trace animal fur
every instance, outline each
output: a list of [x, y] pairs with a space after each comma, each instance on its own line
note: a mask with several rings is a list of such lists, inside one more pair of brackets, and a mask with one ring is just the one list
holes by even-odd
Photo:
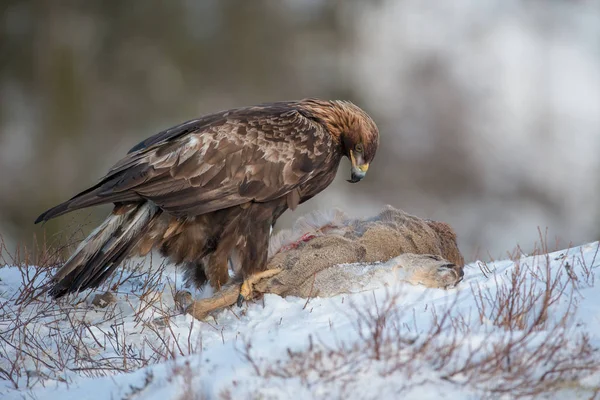
[[[244, 293], [245, 297], [257, 296], [267, 292], [282, 296], [323, 297], [371, 289], [389, 283], [391, 274], [398, 280], [434, 288], [446, 288], [458, 284], [463, 278], [464, 260], [459, 250], [454, 232], [448, 224], [422, 219], [389, 206], [376, 216], [368, 219], [350, 219], [338, 210], [312, 213], [298, 220], [293, 229], [281, 232], [272, 237], [267, 271], [259, 273], [248, 279], [251, 284], [251, 293]], [[228, 286], [211, 298], [192, 302], [188, 299], [188, 312], [201, 320], [212, 311], [235, 303], [240, 293], [239, 285]]]

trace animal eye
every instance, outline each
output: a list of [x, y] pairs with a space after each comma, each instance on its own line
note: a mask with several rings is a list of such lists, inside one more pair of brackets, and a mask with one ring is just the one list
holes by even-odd
[[364, 150], [362, 143], [357, 143], [355, 147], [355, 151], [358, 153], [362, 153]]

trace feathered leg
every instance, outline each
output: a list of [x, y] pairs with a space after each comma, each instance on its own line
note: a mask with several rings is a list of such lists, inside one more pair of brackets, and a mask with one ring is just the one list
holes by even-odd
[[270, 231], [272, 223], [270, 218], [257, 224], [252, 224], [252, 229], [248, 228], [245, 234], [244, 238], [246, 246], [238, 250], [238, 253], [241, 264], [241, 269], [236, 277], [243, 281], [241, 287], [237, 303], [240, 307], [244, 300], [249, 299], [252, 292], [252, 276], [259, 277], [266, 272], [265, 270], [267, 265]]
[[193, 283], [196, 288], [201, 288], [208, 280], [205, 271], [205, 263], [202, 261], [198, 261], [194, 262], [189, 262], [185, 264], [185, 274], [186, 286]]
[[245, 210], [239, 207], [233, 207], [233, 208], [215, 213], [208, 222], [208, 224], [221, 226], [221, 231], [214, 235], [206, 261], [203, 265], [206, 278], [210, 284], [214, 289], [218, 290], [229, 281], [229, 274], [228, 261], [236, 246], [240, 245], [239, 240], [238, 231], [240, 224], [240, 219]]
[[226, 240], [220, 242], [216, 250], [209, 257], [208, 262], [205, 266], [205, 273], [211, 286], [217, 290], [218, 290], [229, 281], [228, 264], [228, 255], [230, 251]]

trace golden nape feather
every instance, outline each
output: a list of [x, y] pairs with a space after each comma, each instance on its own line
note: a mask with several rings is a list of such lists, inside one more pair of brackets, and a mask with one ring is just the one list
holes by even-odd
[[350, 102], [306, 99], [298, 101], [279, 102], [228, 110], [189, 121], [161, 132], [134, 146], [124, 158], [117, 162], [97, 184], [42, 214], [35, 222], [45, 221], [71, 211], [100, 204], [113, 203], [115, 208], [105, 221], [85, 239], [54, 277], [53, 295], [57, 297], [101, 284], [127, 256], [142, 255], [155, 248], [174, 263], [184, 265], [197, 286], [208, 282], [216, 289], [229, 282], [228, 264], [231, 259], [236, 261], [236, 282], [266, 268], [270, 229], [288, 208], [292, 209], [321, 192], [333, 181], [341, 159], [346, 156], [351, 161], [350, 182], [357, 182], [364, 178], [378, 147], [379, 135], [376, 125], [368, 114]]

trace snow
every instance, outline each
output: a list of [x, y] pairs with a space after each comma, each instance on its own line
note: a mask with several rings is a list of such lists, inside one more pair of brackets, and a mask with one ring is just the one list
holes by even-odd
[[[522, 379], [530, 372], [537, 380], [549, 367], [548, 362], [576, 356], [576, 362], [591, 362], [580, 374], [572, 367], [573, 379], [546, 395], [550, 398], [590, 397], [600, 385], [600, 293], [594, 286], [600, 264], [598, 242], [556, 252], [488, 263], [476, 262], [466, 265], [464, 281], [452, 290], [433, 289], [394, 282], [374, 290], [332, 297], [307, 299], [266, 295], [263, 299], [221, 311], [204, 323], [177, 312], [173, 301], [174, 287], [180, 288], [181, 276], [174, 269], [134, 275], [117, 289], [117, 302], [103, 309], [91, 305], [91, 295], [82, 294], [57, 302], [42, 298], [27, 305], [14, 304], [26, 281], [22, 273], [34, 274], [39, 268], [0, 267], [0, 340], [0, 370], [9, 371], [16, 383], [0, 379], [0, 398], [83, 399], [131, 398], [142, 399], [243, 398], [350, 398], [467, 399], [480, 398], [513, 379]], [[513, 350], [511, 368], [489, 373], [490, 379], [474, 380], [488, 376], [483, 363], [474, 371], [457, 372], [457, 366], [478, 362], [494, 352], [494, 347], [513, 343], [515, 349], [524, 337], [522, 350]], [[530, 312], [509, 321], [510, 329], [499, 323], [498, 299], [503, 297], [531, 305]], [[33, 340], [39, 340], [46, 354], [37, 354], [47, 367], [22, 353], [22, 368], [11, 372], [10, 362], [22, 351], [33, 352]], [[546, 318], [538, 325], [533, 324], [542, 309], [546, 283], [555, 284]], [[379, 358], [375, 354], [372, 320], [384, 320]], [[538, 359], [552, 343], [560, 344], [546, 361]], [[495, 392], [494, 398], [514, 398], [516, 391]], [[447, 363], [442, 360], [453, 342], [455, 350]], [[577, 354], [582, 339], [587, 343], [587, 353]], [[45, 282], [45, 272], [35, 277], [36, 283]], [[516, 375], [520, 358], [526, 368]], [[21, 321], [28, 321], [25, 328], [14, 329]], [[520, 287], [513, 286], [517, 277], [522, 277]], [[89, 369], [104, 365], [106, 370]], [[441, 333], [433, 334], [440, 325]]]

